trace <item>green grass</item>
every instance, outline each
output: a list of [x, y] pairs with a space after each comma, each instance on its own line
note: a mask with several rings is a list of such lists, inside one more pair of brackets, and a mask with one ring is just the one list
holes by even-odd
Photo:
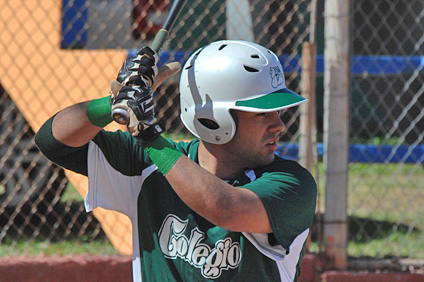
[[424, 249], [423, 232], [413, 232], [409, 234], [404, 232], [396, 231], [397, 232], [392, 232], [385, 237], [373, 239], [368, 242], [360, 242], [350, 241], [348, 247], [348, 254], [353, 257], [358, 257], [362, 256], [384, 258], [396, 256], [396, 257], [405, 258], [412, 257], [418, 259], [424, 259]]
[[[355, 257], [365, 256], [383, 258], [392, 256], [424, 259], [424, 165], [412, 164], [357, 164], [351, 163], [349, 167], [348, 184], [348, 205], [349, 227], [348, 234], [349, 238], [348, 249], [348, 255]], [[325, 207], [323, 167], [321, 163], [319, 167], [320, 176], [319, 187], [320, 197], [318, 210], [323, 214]], [[312, 242], [310, 250], [314, 252], [319, 252], [319, 246], [317, 242]]]
[[361, 217], [370, 217], [376, 220], [386, 220], [388, 221], [412, 224], [416, 221], [416, 227], [424, 231], [424, 219], [418, 220], [417, 216], [424, 214], [424, 171], [422, 166], [412, 165], [385, 164], [371, 165], [366, 166], [362, 164], [351, 164], [349, 170], [349, 187], [348, 194], [349, 214], [355, 215]]
[[15, 242], [10, 241], [0, 245], [0, 256], [29, 256], [52, 255], [63, 255], [94, 254], [104, 254], [113, 255], [118, 253], [109, 241], [106, 239], [104, 240], [96, 240], [89, 242], [82, 240], [65, 240], [57, 242], [33, 240], [26, 241], [22, 240]]
[[61, 202], [83, 202], [84, 200], [82, 196], [80, 194], [72, 184], [71, 182], [68, 182], [67, 186], [61, 198]]
[[[402, 232], [392, 232], [385, 237], [373, 239], [367, 242], [358, 242], [354, 240], [349, 240], [348, 247], [348, 256], [357, 258], [362, 257], [369, 257], [379, 259], [395, 257], [402, 258], [413, 258], [422, 260], [424, 257], [424, 250], [423, 231], [419, 232], [414, 232], [410, 234], [406, 234]], [[317, 253], [321, 251], [319, 243], [316, 241], [312, 241], [308, 251]]]

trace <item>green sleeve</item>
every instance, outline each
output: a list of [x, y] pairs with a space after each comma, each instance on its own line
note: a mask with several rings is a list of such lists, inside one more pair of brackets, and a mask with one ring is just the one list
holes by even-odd
[[40, 129], [35, 136], [35, 142], [37, 146], [43, 155], [51, 161], [56, 164], [62, 167], [87, 176], [87, 156], [88, 144], [81, 147], [70, 147], [62, 143], [55, 138], [52, 133], [52, 122], [54, 117], [52, 117], [44, 123], [44, 124]]
[[268, 214], [273, 233], [278, 242], [287, 250], [289, 250], [290, 245], [297, 236], [310, 227], [314, 218], [316, 203], [317, 190], [315, 181], [310, 173], [298, 164], [291, 161], [283, 160], [284, 162], [273, 168], [270, 171], [264, 172], [254, 181], [242, 186], [257, 194], [261, 199]]
[[[144, 168], [153, 164], [143, 148], [139, 146], [135, 138], [127, 132], [118, 131], [112, 132], [101, 130], [93, 139], [92, 145], [96, 145], [100, 150], [110, 165], [116, 170], [125, 175], [139, 175]], [[62, 167], [87, 176], [88, 172], [87, 159], [89, 144], [79, 147], [70, 147], [62, 143], [55, 138], [52, 133], [52, 123], [54, 116], [45, 123], [37, 133], [35, 137], [35, 142], [42, 154], [56, 164]], [[183, 150], [183, 148], [178, 149]]]

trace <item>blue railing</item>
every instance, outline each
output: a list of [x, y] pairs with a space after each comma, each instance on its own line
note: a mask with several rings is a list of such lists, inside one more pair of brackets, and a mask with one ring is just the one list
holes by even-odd
[[[349, 147], [349, 162], [356, 163], [408, 163], [412, 164], [419, 163], [424, 163], [424, 145], [375, 145], [351, 144]], [[276, 153], [278, 155], [285, 158], [298, 160], [299, 145], [295, 143], [282, 143]], [[319, 156], [324, 155], [324, 148], [322, 142], [317, 145], [317, 151]]]
[[[371, 56], [358, 55], [352, 56], [351, 67], [352, 75], [361, 75], [365, 74], [372, 75], [397, 75], [405, 73], [418, 72], [424, 72], [424, 56], [381, 56], [375, 55]], [[279, 58], [283, 66], [285, 73], [301, 72], [301, 55], [292, 56], [294, 55], [283, 54]], [[160, 58], [159, 65], [167, 62], [171, 59], [184, 64], [185, 62], [192, 53], [181, 51], [169, 51], [165, 50], [160, 53]], [[317, 54], [316, 68], [317, 74], [324, 74], [324, 56]], [[129, 50], [128, 57], [134, 56], [136, 50]]]

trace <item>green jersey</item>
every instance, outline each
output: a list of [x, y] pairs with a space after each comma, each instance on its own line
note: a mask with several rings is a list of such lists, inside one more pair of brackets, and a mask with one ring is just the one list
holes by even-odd
[[[87, 175], [89, 179], [89, 190], [85, 199], [86, 210], [90, 211], [98, 206], [126, 214], [131, 220], [133, 227], [133, 277], [135, 281], [297, 281], [309, 231], [314, 216], [316, 197], [316, 184], [310, 173], [296, 162], [276, 157], [272, 164], [257, 169], [245, 171], [234, 179], [224, 179], [235, 187], [243, 187], [256, 193], [262, 201], [268, 214], [273, 233], [265, 234], [234, 232], [215, 225], [196, 213], [181, 200], [145, 152], [128, 133], [101, 131], [90, 143], [71, 154], [73, 157], [49, 157], [54, 161], [63, 166]], [[196, 163], [199, 140], [176, 143], [169, 140], [172, 145]], [[88, 161], [81, 162], [81, 157]]]

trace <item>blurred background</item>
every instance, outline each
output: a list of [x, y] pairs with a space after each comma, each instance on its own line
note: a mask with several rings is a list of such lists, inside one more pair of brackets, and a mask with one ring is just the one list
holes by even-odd
[[[103, 210], [85, 213], [82, 201], [88, 184], [85, 178], [60, 168], [46, 160], [35, 147], [33, 137], [45, 120], [61, 109], [74, 103], [108, 95], [110, 82], [115, 78], [123, 61], [143, 46], [150, 44], [164, 19], [171, 4], [169, 0], [16, 0], [1, 1], [0, 18], [0, 193], [0, 257], [18, 256], [93, 254], [131, 254], [131, 227], [127, 219], [115, 213]], [[349, 47], [349, 86], [348, 125], [345, 129], [348, 136], [348, 145], [343, 153], [348, 154], [345, 213], [347, 233], [346, 243], [343, 247], [349, 267], [422, 271], [424, 267], [424, 94], [424, 3], [420, 0], [393, 0], [387, 1], [352, 0], [349, 12], [349, 32], [346, 36]], [[316, 49], [313, 105], [315, 113], [313, 144], [315, 150], [311, 171], [319, 183], [319, 196], [316, 217], [307, 251], [314, 253], [326, 252], [325, 214], [332, 204], [339, 207], [338, 199], [326, 203], [326, 171], [323, 161], [325, 154], [324, 134], [325, 111], [333, 110], [324, 106], [325, 1], [295, 0], [218, 0], [202, 1], [188, 1], [160, 55], [160, 65], [174, 60], [184, 63], [193, 51], [213, 41], [221, 39], [240, 39], [256, 42], [270, 49], [279, 56], [284, 68], [288, 87], [301, 94], [302, 47], [305, 42], [313, 42]], [[175, 139], [192, 139], [179, 118], [178, 75], [164, 83], [155, 93], [158, 116], [166, 125], [168, 137]], [[292, 108], [281, 115], [287, 127], [277, 152], [284, 157], [299, 160], [301, 108]], [[117, 125], [111, 125], [110, 130], [118, 129]]]

